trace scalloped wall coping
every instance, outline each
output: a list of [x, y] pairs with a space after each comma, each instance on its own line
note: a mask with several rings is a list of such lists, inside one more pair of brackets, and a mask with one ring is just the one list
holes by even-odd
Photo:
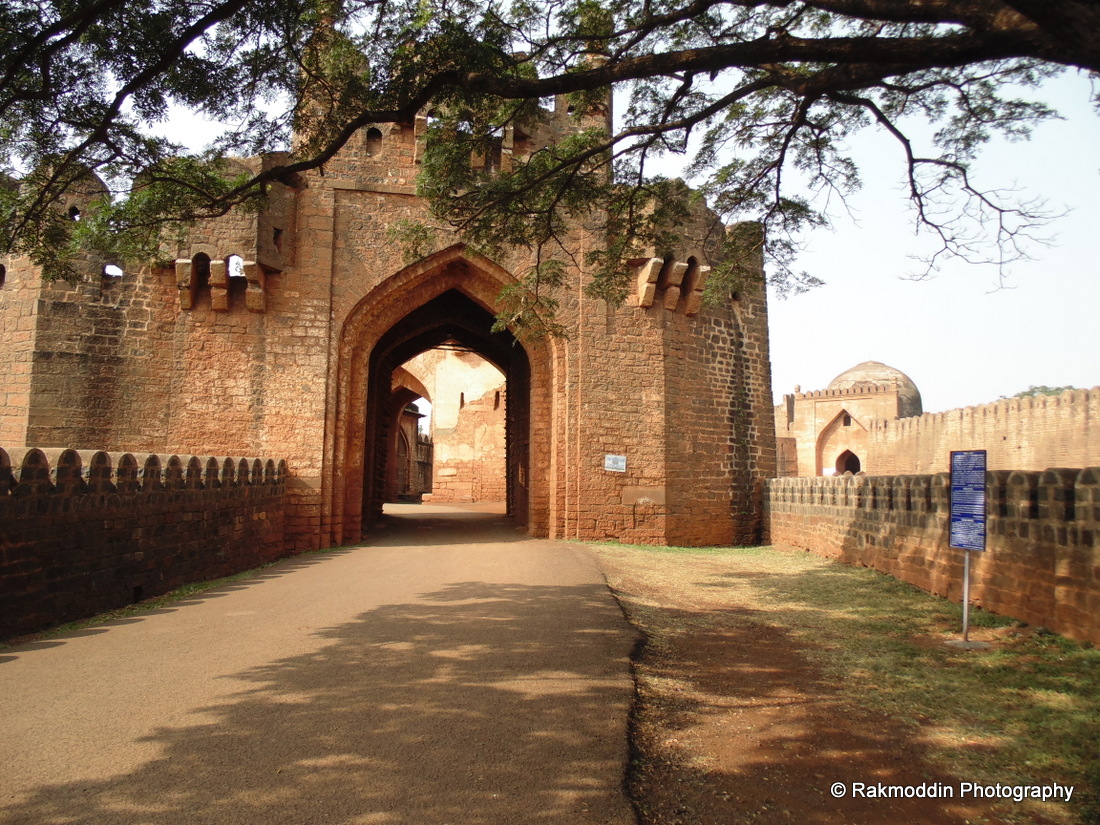
[[0, 496], [51, 495], [73, 495], [117, 492], [122, 494], [145, 493], [162, 490], [195, 490], [285, 485], [288, 474], [286, 461], [260, 457], [201, 456], [118, 451], [80, 450], [68, 448], [22, 448], [7, 450], [0, 448]]
[[[769, 499], [774, 504], [788, 503], [904, 510], [918, 512], [946, 512], [949, 498], [949, 474], [869, 476], [863, 474], [853, 475], [847, 473], [841, 476], [827, 477], [791, 477], [768, 480]], [[1083, 468], [1052, 468], [1042, 471], [990, 471], [986, 473], [989, 516], [1056, 520], [1069, 522], [1089, 520], [1100, 503], [1100, 467]]]

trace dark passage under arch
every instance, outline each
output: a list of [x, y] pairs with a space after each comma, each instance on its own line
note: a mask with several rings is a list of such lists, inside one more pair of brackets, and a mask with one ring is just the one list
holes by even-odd
[[846, 472], [850, 472], [855, 475], [861, 471], [861, 463], [859, 457], [849, 450], [845, 450], [837, 459], [835, 467], [837, 475], [841, 475]]
[[530, 365], [525, 349], [510, 332], [492, 333], [493, 314], [459, 291], [452, 289], [425, 303], [394, 324], [377, 342], [370, 354], [366, 422], [363, 489], [364, 527], [381, 515], [385, 496], [387, 459], [390, 445], [394, 443], [391, 416], [386, 414], [392, 394], [392, 376], [395, 369], [414, 356], [453, 340], [482, 356], [500, 369], [506, 377], [506, 467], [507, 511], [519, 525], [527, 525], [529, 508], [528, 485], [528, 459], [530, 435]]

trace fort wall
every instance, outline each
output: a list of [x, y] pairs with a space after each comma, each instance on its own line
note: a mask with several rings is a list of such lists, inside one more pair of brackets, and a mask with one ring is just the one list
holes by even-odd
[[0, 638], [82, 618], [159, 595], [187, 583], [217, 578], [253, 568], [285, 555], [285, 463], [262, 459], [122, 454], [64, 449], [0, 451]]
[[[987, 551], [971, 553], [971, 602], [998, 613], [1048, 628], [1072, 638], [1100, 643], [1100, 467], [1081, 470], [992, 471], [987, 474]], [[882, 571], [937, 595], [961, 602], [963, 551], [949, 548], [949, 475], [856, 476], [774, 479], [766, 487], [771, 541], [809, 550], [824, 556]]]
[[431, 402], [431, 429], [433, 448], [433, 472], [429, 487], [432, 503], [475, 502], [506, 502], [507, 447], [505, 415], [507, 407], [507, 384], [505, 376], [487, 360], [473, 352], [442, 348], [426, 351], [405, 364], [405, 369], [420, 382], [424, 396]]
[[13, 265], [9, 256], [0, 265], [3, 271], [2, 287], [0, 287], [0, 375], [5, 376], [0, 391], [0, 443], [21, 444], [25, 442], [30, 404], [36, 321], [35, 316], [37, 294], [43, 282], [40, 273], [33, 270], [21, 270]]
[[[701, 305], [716, 217], [702, 210], [683, 231], [681, 246], [630, 263], [637, 289], [623, 306], [612, 306], [587, 294], [587, 253], [607, 248], [605, 218], [594, 212], [570, 223], [560, 255], [568, 273], [553, 295], [564, 338], [521, 341], [522, 330], [490, 332], [502, 289], [521, 282], [538, 258], [526, 247], [494, 251], [492, 260], [465, 247], [447, 228], [436, 226], [413, 261], [392, 234], [404, 222], [434, 223], [414, 185], [428, 136], [426, 117], [413, 122], [366, 128], [320, 171], [272, 184], [265, 207], [199, 223], [155, 265], [108, 278], [102, 261], [89, 261], [83, 282], [46, 284], [29, 260], [9, 261], [0, 294], [0, 345], [0, 365], [12, 374], [0, 412], [0, 430], [12, 445], [57, 449], [93, 444], [106, 450], [178, 455], [279, 455], [286, 460], [284, 527], [288, 551], [359, 542], [381, 510], [396, 419], [391, 414], [393, 371], [416, 354], [458, 337], [505, 372], [505, 493], [517, 521], [537, 536], [689, 544], [758, 540], [763, 522], [759, 490], [775, 466], [763, 282], [713, 308]], [[504, 136], [498, 157], [480, 159], [490, 174], [576, 130], [608, 120], [606, 109], [576, 118], [563, 97], [523, 132], [517, 125]], [[274, 156], [239, 161], [252, 169], [282, 160]], [[626, 458], [623, 473], [604, 466], [607, 455]], [[749, 267], [761, 281], [759, 256]]]
[[1007, 399], [984, 405], [894, 420], [873, 420], [868, 424], [868, 466], [877, 475], [899, 473], [932, 473], [947, 471], [950, 451], [982, 448], [987, 451], [987, 467], [1000, 470], [1041, 470], [1047, 467], [1086, 466], [1100, 461], [1100, 391], [1099, 387], [1089, 390], [1071, 390], [1057, 396], [1039, 396]]

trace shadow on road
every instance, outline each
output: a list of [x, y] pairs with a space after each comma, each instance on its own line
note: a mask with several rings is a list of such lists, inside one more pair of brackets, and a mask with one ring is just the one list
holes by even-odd
[[633, 820], [618, 789], [595, 778], [617, 776], [625, 750], [625, 728], [619, 729], [631, 689], [624, 677], [624, 635], [602, 584], [543, 586], [473, 582], [450, 584], [407, 603], [382, 605], [343, 625], [319, 631], [315, 650], [225, 677], [243, 685], [229, 702], [193, 710], [201, 721], [188, 726], [156, 729], [145, 741], [156, 745], [159, 755], [130, 772], [109, 778], [38, 786], [25, 795], [0, 800], [1, 823], [89, 822], [99, 825], [191, 825], [276, 824], [499, 825], [503, 823], [627, 823]]

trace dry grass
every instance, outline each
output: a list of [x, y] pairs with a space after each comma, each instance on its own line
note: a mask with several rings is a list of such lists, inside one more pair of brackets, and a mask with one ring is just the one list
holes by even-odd
[[[906, 727], [938, 769], [970, 781], [1027, 785], [1057, 782], [1077, 788], [1072, 805], [1016, 805], [1002, 817], [1006, 821], [1033, 815], [1063, 822], [1100, 824], [1100, 651], [980, 610], [971, 612], [971, 638], [993, 642], [989, 650], [960, 650], [945, 643], [960, 636], [961, 608], [875, 571], [845, 566], [800, 551], [769, 548], [711, 550], [595, 545], [611, 584], [631, 619], [648, 637], [651, 653], [670, 652], [694, 634], [723, 627], [778, 629], [841, 695], [852, 685], [860, 685], [859, 708], [884, 715]], [[671, 695], [668, 684], [648, 683], [652, 699]]]

